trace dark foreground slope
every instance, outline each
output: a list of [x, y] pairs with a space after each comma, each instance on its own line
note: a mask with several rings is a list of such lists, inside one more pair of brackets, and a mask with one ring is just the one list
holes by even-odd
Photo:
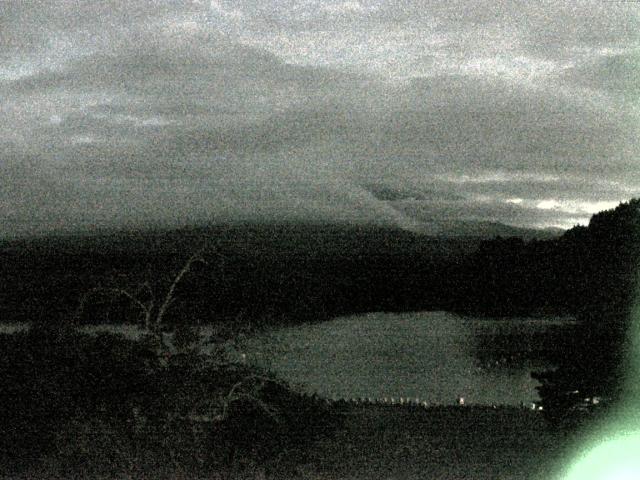
[[298, 467], [302, 478], [325, 479], [363, 479], [379, 478], [402, 479], [552, 479], [568, 455], [570, 438], [549, 427], [540, 414], [534, 411], [507, 407], [435, 407], [424, 409], [417, 407], [389, 407], [367, 406], [353, 408], [345, 412], [345, 425], [337, 434], [314, 444], [305, 463]]
[[[436, 407], [425, 409], [366, 407], [332, 413], [342, 417], [342, 428], [302, 448], [289, 449], [260, 462], [239, 453], [226, 464], [211, 468], [196, 467], [182, 458], [172, 457], [170, 450], [161, 462], [161, 452], [156, 452], [153, 463], [131, 465], [115, 462], [109, 464], [107, 442], [91, 445], [82, 462], [68, 463], [68, 456], [59, 457], [52, 454], [37, 466], [20, 474], [13, 473], [2, 478], [62, 478], [132, 478], [281, 479], [334, 480], [384, 478], [390, 479], [493, 480], [547, 480], [555, 477], [570, 457], [572, 440], [554, 430], [535, 412], [513, 408], [465, 407]], [[193, 449], [194, 456], [203, 454]], [[214, 441], [210, 448], [217, 448]], [[80, 431], [89, 434], [86, 428]]]
[[289, 476], [296, 461], [315, 439], [334, 433], [341, 420], [326, 403], [317, 398], [304, 396], [268, 373], [242, 363], [228, 361], [224, 355], [200, 354], [196, 345], [186, 340], [174, 341], [175, 348], [168, 349], [151, 334], [137, 342], [117, 335], [81, 333], [72, 329], [32, 328], [26, 331], [0, 335], [0, 478], [97, 479], [102, 478], [235, 478], [236, 474], [249, 475], [257, 469], [270, 469]]
[[299, 394], [273, 376], [246, 365], [227, 361], [224, 356], [202, 356], [186, 336], [177, 350], [163, 348], [150, 337], [135, 342], [110, 334], [89, 335], [70, 329], [34, 329], [0, 336], [0, 429], [0, 478], [146, 478], [273, 479], [433, 478], [470, 479], [545, 478], [564, 448], [563, 438], [535, 411], [513, 408], [346, 405]]

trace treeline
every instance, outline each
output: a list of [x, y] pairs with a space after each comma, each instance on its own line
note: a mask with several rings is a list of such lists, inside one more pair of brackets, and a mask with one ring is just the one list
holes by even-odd
[[594, 215], [588, 226], [576, 226], [557, 239], [525, 242], [517, 238], [500, 238], [482, 242], [478, 250], [461, 265], [453, 267], [448, 276], [452, 298], [451, 309], [468, 313], [491, 315], [572, 314], [584, 319], [625, 313], [629, 306], [640, 253], [640, 199], [620, 204], [617, 208]]
[[638, 265], [640, 258], [640, 199], [619, 204], [615, 209], [595, 214], [587, 227], [574, 227], [556, 240], [524, 242], [517, 239], [498, 239], [486, 242], [450, 277], [462, 280], [452, 307], [460, 311], [492, 315], [526, 315], [538, 313], [566, 313], [575, 315], [578, 322], [571, 335], [562, 338], [562, 355], [555, 358], [556, 368], [543, 372], [534, 372], [533, 376], [542, 383], [539, 389], [547, 417], [555, 423], [571, 427], [579, 426], [586, 420], [615, 408], [624, 399], [631, 349], [632, 308], [637, 296]]

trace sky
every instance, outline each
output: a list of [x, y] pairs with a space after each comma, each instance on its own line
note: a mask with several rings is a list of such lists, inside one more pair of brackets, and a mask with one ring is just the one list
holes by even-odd
[[292, 221], [376, 223], [418, 230], [434, 220], [482, 220], [529, 227], [570, 226], [587, 223], [591, 214], [640, 195], [640, 56], [640, 1], [374, 0], [370, 1], [266, 0], [0, 0], [0, 236], [118, 227], [169, 226], [236, 221]]

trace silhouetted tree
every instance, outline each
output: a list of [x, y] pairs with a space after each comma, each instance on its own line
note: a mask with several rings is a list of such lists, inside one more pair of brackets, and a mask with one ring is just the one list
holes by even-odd
[[622, 388], [630, 322], [632, 304], [636, 293], [638, 261], [640, 257], [640, 199], [620, 204], [617, 208], [594, 215], [587, 228], [579, 227], [566, 233], [557, 243], [565, 261], [561, 279], [567, 282], [567, 288], [573, 289], [579, 327], [569, 344], [562, 346], [565, 354], [557, 370], [534, 373], [534, 377], [542, 382], [539, 391], [551, 420], [560, 422], [577, 418], [578, 414], [596, 410], [593, 401], [594, 397], [603, 399], [597, 405], [613, 405], [617, 400]]

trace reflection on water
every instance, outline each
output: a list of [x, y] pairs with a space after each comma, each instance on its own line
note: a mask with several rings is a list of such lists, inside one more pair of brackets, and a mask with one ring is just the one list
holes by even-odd
[[[334, 398], [415, 398], [437, 404], [451, 404], [461, 395], [468, 403], [485, 404], [518, 404], [537, 400], [536, 383], [530, 376], [530, 371], [552, 367], [549, 362], [535, 353], [538, 346], [527, 343], [528, 352], [512, 363], [516, 351], [505, 353], [510, 359], [497, 357], [486, 347], [491, 340], [516, 335], [543, 342], [545, 331], [551, 331], [552, 326], [562, 326], [571, 322], [559, 319], [493, 320], [466, 318], [443, 312], [423, 312], [419, 313], [391, 314], [379, 313], [340, 318], [326, 323], [284, 328], [250, 341], [245, 346], [250, 359], [269, 368], [306, 391]], [[481, 360], [478, 355], [479, 345], [487, 355]]]

